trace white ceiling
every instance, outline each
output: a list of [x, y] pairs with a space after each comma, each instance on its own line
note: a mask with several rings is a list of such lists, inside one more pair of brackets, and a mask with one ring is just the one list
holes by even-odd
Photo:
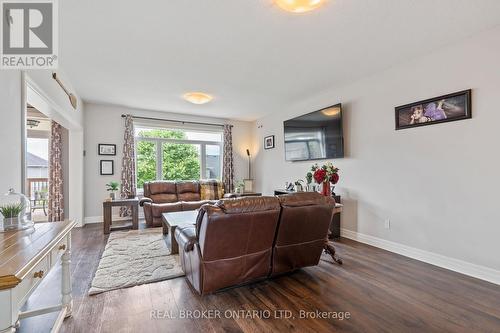
[[[346, 83], [424, 54], [500, 24], [500, 0], [330, 0], [319, 10], [304, 14], [291, 14], [278, 9], [271, 0], [159, 0], [155, 1], [93, 0], [65, 0], [61, 3], [61, 65], [69, 75], [78, 93], [86, 101], [109, 103], [144, 109], [186, 113], [217, 117], [252, 120], [271, 112], [279, 112], [296, 102], [309, 97], [329, 87]], [[214, 101], [205, 105], [192, 105], [179, 98], [186, 91], [203, 91], [215, 95]]]

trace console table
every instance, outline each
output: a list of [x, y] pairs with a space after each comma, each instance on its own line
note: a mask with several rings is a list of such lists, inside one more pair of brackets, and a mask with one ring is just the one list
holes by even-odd
[[[0, 234], [0, 333], [10, 333], [15, 332], [21, 319], [53, 312], [60, 312], [51, 332], [57, 332], [62, 324], [64, 318], [71, 316], [72, 312], [71, 280], [70, 275], [71, 239], [71, 231], [75, 225], [75, 221], [37, 223], [34, 227], [26, 230], [4, 232]], [[49, 307], [21, 312], [21, 308], [32, 293], [55, 265], [61, 257], [62, 291], [61, 303]]]

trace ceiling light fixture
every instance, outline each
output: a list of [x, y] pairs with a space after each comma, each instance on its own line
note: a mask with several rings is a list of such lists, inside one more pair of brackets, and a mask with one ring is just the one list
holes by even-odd
[[187, 101], [194, 104], [198, 104], [198, 105], [207, 103], [213, 100], [213, 96], [210, 95], [202, 92], [190, 92], [183, 95], [183, 98]]
[[284, 10], [295, 13], [302, 13], [310, 11], [316, 9], [324, 4], [325, 0], [275, 0], [275, 2], [278, 6]]
[[333, 107], [321, 111], [325, 116], [334, 117], [332, 116], [337, 116], [340, 112], [340, 108], [338, 107]]

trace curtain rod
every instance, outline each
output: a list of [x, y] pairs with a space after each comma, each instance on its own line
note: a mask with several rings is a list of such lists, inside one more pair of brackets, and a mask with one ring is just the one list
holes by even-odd
[[[130, 116], [134, 119], [140, 119], [149, 120], [162, 121], [179, 123], [184, 124], [206, 125], [211, 126], [223, 127], [226, 125], [222, 124], [216, 124], [199, 122], [185, 121], [167, 119], [157, 118], [148, 117], [136, 116]], [[121, 117], [123, 118], [127, 116], [126, 114], [122, 114]], [[228, 126], [233, 127], [233, 124]]]

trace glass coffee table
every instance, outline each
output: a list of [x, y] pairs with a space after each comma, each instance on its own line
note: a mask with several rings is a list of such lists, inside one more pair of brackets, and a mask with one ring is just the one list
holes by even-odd
[[179, 226], [192, 226], [196, 224], [197, 214], [198, 216], [198, 210], [193, 210], [189, 211], [185, 211], [162, 213], [162, 220], [163, 234], [168, 236], [170, 240], [170, 248], [171, 254], [178, 254], [178, 244], [175, 238], [175, 229]]

